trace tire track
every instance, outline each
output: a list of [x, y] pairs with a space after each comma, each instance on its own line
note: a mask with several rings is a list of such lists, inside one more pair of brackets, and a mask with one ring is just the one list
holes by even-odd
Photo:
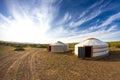
[[9, 54], [1, 58], [0, 59], [0, 64], [1, 62], [0, 67], [8, 63], [12, 60], [17, 58], [18, 57], [22, 55], [23, 54], [11, 53], [13, 54]]
[[[8, 69], [4, 77], [3, 80], [13, 80], [13, 79], [17, 79], [17, 73], [18, 73], [18, 71], [21, 66], [25, 64], [22, 64], [23, 62], [26, 61], [25, 59], [27, 59], [27, 58], [30, 54], [32, 51], [31, 52], [27, 52], [26, 51], [22, 53], [22, 56], [21, 56], [12, 63], [12, 65]], [[21, 64], [22, 64], [22, 65]]]
[[5, 75], [7, 70], [15, 60], [18, 60], [16, 59], [22, 55], [20, 54], [15, 54], [13, 55], [13, 54], [8, 57], [5, 57], [4, 59], [0, 61], [0, 77], [1, 79], [0, 80], [3, 79], [4, 75]]
[[38, 49], [34, 49], [32, 53], [31, 51], [30, 54], [25, 58], [24, 59], [20, 65], [19, 64], [19, 68], [17, 72], [17, 73], [16, 77], [17, 75], [17, 80], [36, 80], [37, 78], [37, 74], [35, 64], [34, 60], [35, 62], [36, 58], [37, 57], [35, 57], [37, 53], [38, 55]]
[[29, 55], [22, 59], [21, 63], [19, 65], [18, 69], [16, 73], [16, 79], [19, 80], [31, 80], [32, 75], [30, 71], [30, 67], [28, 61], [30, 57], [31, 53], [29, 53]]
[[30, 59], [29, 62], [30, 69], [32, 76], [32, 80], [34, 80], [38, 79], [38, 74], [36, 68], [36, 56], [38, 53], [38, 51], [36, 51], [36, 52], [32, 54]]

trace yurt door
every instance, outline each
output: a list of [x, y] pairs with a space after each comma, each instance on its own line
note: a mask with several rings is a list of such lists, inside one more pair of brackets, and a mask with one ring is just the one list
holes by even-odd
[[83, 58], [84, 56], [84, 47], [78, 47], [78, 57], [79, 57]]
[[85, 57], [89, 58], [92, 57], [92, 46], [85, 46], [85, 50], [84, 48], [85, 52]]
[[48, 51], [51, 51], [51, 46], [48, 46]]

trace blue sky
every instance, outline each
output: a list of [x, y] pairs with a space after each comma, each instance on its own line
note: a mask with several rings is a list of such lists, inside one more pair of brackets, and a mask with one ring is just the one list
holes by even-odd
[[79, 42], [85, 39], [93, 37], [105, 41], [116, 41], [120, 40], [120, 26], [119, 28], [120, 22], [120, 0], [0, 0], [0, 40], [8, 41], [21, 42], [43, 43], [50, 43], [60, 40], [58, 41], [69, 42]]

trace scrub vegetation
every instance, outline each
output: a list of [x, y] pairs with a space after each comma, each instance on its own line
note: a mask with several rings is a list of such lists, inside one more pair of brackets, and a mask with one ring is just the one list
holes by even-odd
[[[120, 42], [109, 42], [110, 46], [109, 50], [110, 48], [109, 56], [99, 59], [90, 59], [88, 60], [77, 58], [73, 53], [74, 48], [73, 48], [75, 44], [70, 44], [70, 47], [72, 52], [62, 54], [58, 53], [54, 53], [48, 52], [46, 48], [47, 46], [47, 44], [28, 44], [10, 43], [1, 42], [0, 45], [0, 80], [120, 80], [120, 46]], [[25, 49], [22, 51], [15, 51], [16, 48], [20, 48]]]
[[15, 49], [13, 50], [18, 51], [24, 51], [25, 50], [23, 46], [15, 46]]
[[108, 42], [110, 47], [120, 48], [120, 41], [115, 41], [117, 42]]

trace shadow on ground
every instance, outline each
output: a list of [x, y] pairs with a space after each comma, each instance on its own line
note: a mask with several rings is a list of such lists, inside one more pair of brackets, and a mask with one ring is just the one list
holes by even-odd
[[70, 51], [62, 52], [50, 52], [50, 53], [62, 55], [74, 55], [73, 50], [68, 50]]
[[110, 51], [108, 56], [105, 57], [100, 59], [97, 59], [97, 61], [102, 61], [115, 62], [120, 61], [120, 50], [116, 51]]

